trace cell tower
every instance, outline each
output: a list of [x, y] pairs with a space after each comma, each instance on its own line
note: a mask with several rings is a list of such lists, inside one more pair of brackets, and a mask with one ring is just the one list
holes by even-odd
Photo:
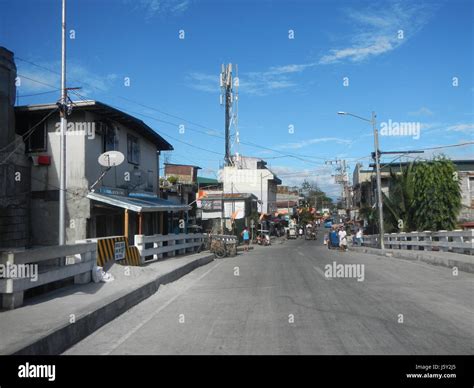
[[232, 72], [232, 63], [226, 66], [222, 63], [220, 77], [220, 84], [221, 90], [220, 101], [221, 105], [225, 105], [225, 156], [224, 160], [226, 166], [232, 165], [233, 161], [231, 155], [231, 125], [233, 125], [235, 129], [235, 143], [239, 144], [238, 119], [238, 90], [239, 82], [237, 65], [235, 65], [236, 77], [233, 79]]

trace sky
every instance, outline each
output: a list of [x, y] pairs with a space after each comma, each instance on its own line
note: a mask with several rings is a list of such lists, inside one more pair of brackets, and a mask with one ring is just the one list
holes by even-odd
[[[454, 159], [473, 158], [473, 145], [435, 149], [427, 149], [472, 142], [474, 131], [474, 26], [474, 2], [467, 0], [435, 1], [342, 1], [264, 0], [260, 1], [206, 0], [67, 0], [67, 87], [82, 87], [70, 98], [98, 100], [141, 118], [175, 147], [166, 157], [169, 162], [198, 165], [202, 176], [217, 177], [224, 155], [224, 108], [220, 104], [219, 74], [222, 64], [233, 63], [233, 76], [238, 78], [238, 103], [232, 108], [237, 117], [232, 126], [234, 153], [263, 158], [285, 184], [294, 185], [305, 179], [315, 181], [332, 197], [340, 195], [340, 186], [334, 183], [335, 160], [346, 160], [350, 177], [357, 162], [367, 169], [374, 149], [372, 123], [347, 115], [337, 115], [340, 110], [369, 119], [375, 111], [381, 151], [426, 150], [424, 154], [408, 155], [396, 160], [428, 159], [441, 152]], [[22, 105], [58, 101], [60, 88], [61, 0], [0, 0], [0, 45], [14, 52], [20, 80], [17, 104]], [[393, 161], [398, 155], [383, 155], [382, 163]], [[402, 135], [396, 130], [401, 126], [409, 129]]]

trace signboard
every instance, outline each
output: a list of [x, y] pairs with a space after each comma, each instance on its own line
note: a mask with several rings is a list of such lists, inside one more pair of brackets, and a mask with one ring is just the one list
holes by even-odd
[[221, 210], [222, 210], [222, 200], [203, 200], [205, 199], [201, 200], [201, 206], [204, 211]]
[[125, 250], [126, 244], [125, 246], [125, 241], [117, 241], [119, 242], [115, 242], [114, 251], [114, 256], [116, 261], [125, 259]]

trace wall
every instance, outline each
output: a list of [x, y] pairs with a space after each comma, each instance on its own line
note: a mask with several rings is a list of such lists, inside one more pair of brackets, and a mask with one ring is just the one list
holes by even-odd
[[263, 211], [267, 213], [272, 211], [276, 211], [276, 184], [269, 182], [275, 176], [267, 169], [240, 169], [230, 166], [225, 166], [223, 172], [224, 192], [229, 193], [250, 193], [255, 195], [258, 199], [263, 201]]
[[15, 134], [15, 119], [14, 106], [16, 94], [15, 80], [16, 76], [16, 68], [12, 52], [0, 47], [0, 150], [0, 196], [0, 250], [11, 248], [24, 248], [29, 246], [30, 200], [30, 173], [29, 162], [24, 153], [24, 146], [20, 136]]

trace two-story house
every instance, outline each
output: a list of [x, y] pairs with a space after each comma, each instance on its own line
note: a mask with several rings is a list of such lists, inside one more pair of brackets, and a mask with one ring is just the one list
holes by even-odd
[[[70, 243], [88, 238], [125, 235], [133, 242], [133, 234], [145, 234], [166, 233], [168, 212], [187, 211], [189, 206], [174, 204], [159, 197], [159, 152], [173, 150], [172, 146], [156, 132], [142, 121], [122, 111], [97, 101], [80, 101], [73, 103], [71, 114], [67, 116], [66, 149], [67, 176], [66, 181], [66, 242]], [[31, 158], [31, 245], [49, 245], [58, 243], [59, 205], [59, 172], [60, 132], [59, 115], [56, 104], [41, 104], [15, 107], [17, 132], [24, 137], [27, 155]], [[124, 154], [124, 163], [112, 168], [97, 182], [104, 169], [98, 162], [98, 157], [105, 152], [114, 150]]]

